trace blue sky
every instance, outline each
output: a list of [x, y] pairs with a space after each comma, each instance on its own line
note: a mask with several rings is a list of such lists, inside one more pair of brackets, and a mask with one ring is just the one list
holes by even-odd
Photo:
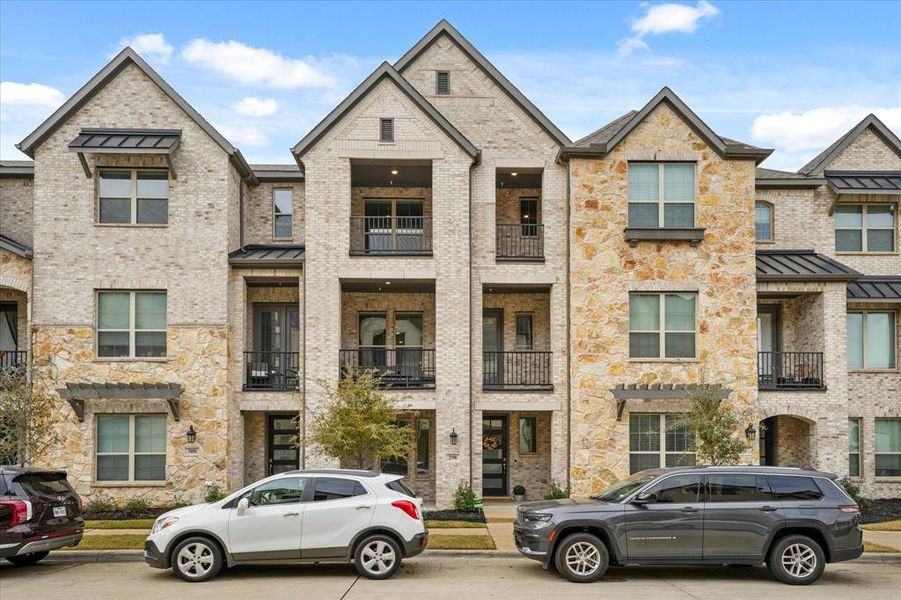
[[738, 2], [708, 1], [588, 3], [444, 3], [361, 2], [357, 3], [14, 2], [0, 1], [0, 157], [25, 158], [13, 147], [104, 64], [125, 43], [131, 43], [190, 102], [254, 162], [291, 162], [288, 150], [383, 60], [395, 61], [441, 18], [447, 18], [573, 140], [650, 99], [664, 85], [670, 85], [718, 134], [777, 149], [764, 166], [794, 170], [871, 111], [897, 132], [901, 130], [901, 2]]

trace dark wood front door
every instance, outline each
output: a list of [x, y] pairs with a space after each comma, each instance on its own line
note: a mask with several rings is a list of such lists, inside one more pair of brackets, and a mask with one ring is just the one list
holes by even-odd
[[759, 441], [760, 464], [767, 466], [778, 466], [778, 461], [776, 447], [777, 427], [777, 422], [775, 418], [771, 417], [760, 422], [758, 435]]
[[297, 469], [299, 468], [298, 430], [298, 423], [295, 415], [287, 414], [267, 415], [267, 476]]
[[482, 484], [484, 496], [508, 496], [507, 457], [508, 435], [508, 420], [506, 416], [483, 416], [483, 427], [482, 438], [483, 442], [482, 459]]

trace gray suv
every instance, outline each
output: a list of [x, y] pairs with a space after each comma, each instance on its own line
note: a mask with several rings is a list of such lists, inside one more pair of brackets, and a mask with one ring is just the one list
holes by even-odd
[[592, 582], [602, 577], [609, 565], [654, 564], [710, 564], [757, 565], [765, 562], [774, 576], [786, 584], [803, 585], [813, 583], [822, 575], [826, 563], [857, 559], [863, 552], [858, 506], [836, 483], [833, 474], [792, 468], [762, 467], [697, 467], [644, 470], [590, 498], [525, 503], [519, 507], [513, 533], [518, 550], [527, 557], [541, 561], [546, 569], [553, 563], [560, 574], [575, 582]]

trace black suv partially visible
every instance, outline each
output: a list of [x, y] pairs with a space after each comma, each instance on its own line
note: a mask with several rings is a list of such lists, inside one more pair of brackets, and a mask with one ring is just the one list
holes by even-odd
[[78, 545], [82, 538], [84, 527], [81, 500], [69, 484], [65, 472], [31, 468], [0, 466], [0, 557], [16, 565], [32, 565], [46, 557], [50, 550]]
[[765, 562], [774, 576], [784, 583], [802, 585], [813, 583], [822, 575], [826, 563], [857, 559], [863, 552], [862, 533], [859, 527], [859, 507], [836, 483], [834, 474], [791, 468], [763, 467], [697, 467], [643, 470], [591, 498], [526, 503], [519, 507], [514, 528], [515, 543], [522, 554], [542, 562], [546, 569], [553, 562], [559, 573], [574, 582], [592, 582], [602, 577], [609, 565], [654, 564], [724, 564], [757, 565]]

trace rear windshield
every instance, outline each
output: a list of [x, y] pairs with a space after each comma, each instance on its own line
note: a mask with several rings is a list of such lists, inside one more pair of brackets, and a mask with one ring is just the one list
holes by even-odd
[[61, 495], [69, 495], [73, 494], [73, 490], [63, 475], [54, 473], [26, 473], [19, 475], [13, 479], [11, 489], [13, 495], [20, 496], [50, 496], [55, 497]]
[[415, 498], [416, 494], [402, 482], [402, 480], [389, 481], [391, 482], [386, 483], [386, 487], [396, 492], [409, 497]]

